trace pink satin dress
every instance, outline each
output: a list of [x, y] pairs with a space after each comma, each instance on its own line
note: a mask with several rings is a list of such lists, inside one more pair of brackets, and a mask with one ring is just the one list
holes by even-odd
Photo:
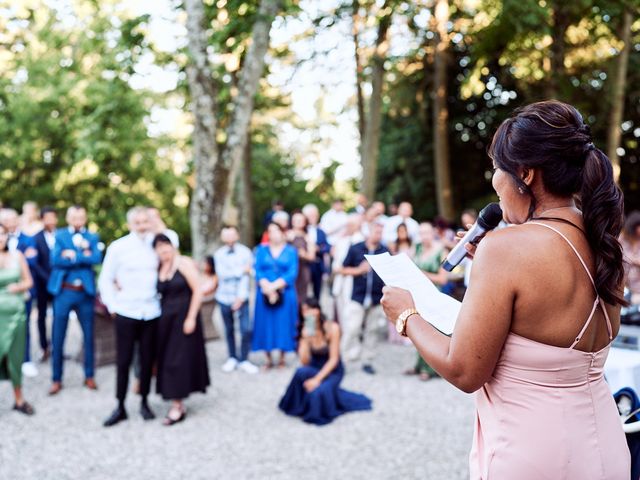
[[[585, 352], [574, 349], [589, 325], [601, 301], [597, 293], [592, 312], [570, 348], [553, 346], [522, 337], [514, 333], [509, 334], [491, 379], [476, 394], [477, 411], [473, 445], [470, 455], [470, 479], [477, 480], [630, 480], [630, 456], [618, 412], [611, 393], [605, 381], [603, 371], [610, 345], [596, 352]], [[566, 240], [583, 265], [595, 289], [595, 283], [583, 259], [568, 238], [558, 230], [546, 224], [534, 223], [554, 231]], [[601, 306], [606, 320], [610, 341], [612, 337], [611, 323], [605, 308]]]

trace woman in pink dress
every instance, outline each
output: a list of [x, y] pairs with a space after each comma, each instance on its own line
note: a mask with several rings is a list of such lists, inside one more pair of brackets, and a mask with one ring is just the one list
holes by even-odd
[[[494, 164], [493, 186], [499, 197], [505, 221], [513, 226], [489, 233], [470, 254], [475, 256], [470, 283], [452, 337], [445, 336], [409, 309], [415, 307], [410, 294], [404, 290], [386, 287], [382, 303], [388, 317], [403, 329], [426, 361], [444, 378], [467, 393], [475, 392], [477, 411], [473, 445], [470, 457], [470, 475], [473, 480], [575, 480], [625, 480], [630, 478], [630, 457], [614, 401], [602, 373], [612, 339], [619, 328], [624, 273], [621, 248], [617, 239], [622, 226], [623, 198], [613, 179], [612, 166], [605, 154], [593, 145], [590, 132], [575, 107], [556, 101], [546, 101], [526, 106], [498, 127], [489, 152]], [[579, 198], [580, 210], [573, 201]]]

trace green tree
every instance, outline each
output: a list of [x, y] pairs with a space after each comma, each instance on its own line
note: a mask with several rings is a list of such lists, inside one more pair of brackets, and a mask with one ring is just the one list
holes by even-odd
[[186, 206], [187, 188], [182, 176], [169, 159], [158, 154], [167, 140], [148, 136], [146, 121], [155, 98], [148, 92], [131, 88], [129, 82], [139, 58], [151, 49], [143, 33], [146, 17], [124, 18], [117, 15], [116, 10], [87, 1], [78, 3], [72, 14], [49, 7], [43, 2], [32, 2], [26, 7], [17, 7], [6, 1], [0, 19], [4, 31], [14, 32], [8, 43], [0, 76], [0, 187], [3, 203], [17, 206], [29, 199], [61, 209], [76, 203], [86, 205], [93, 225], [107, 242], [124, 233], [125, 213], [134, 204], [152, 204], [158, 207], [167, 220], [184, 238], [188, 230], [181, 211]]

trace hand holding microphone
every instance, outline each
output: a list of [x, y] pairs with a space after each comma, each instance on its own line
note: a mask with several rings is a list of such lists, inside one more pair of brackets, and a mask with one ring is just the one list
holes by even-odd
[[480, 211], [477, 221], [466, 233], [456, 246], [451, 251], [447, 256], [442, 265], [445, 270], [451, 272], [464, 258], [468, 253], [467, 245], [473, 245], [480, 240], [486, 232], [495, 228], [501, 222], [503, 215], [500, 206], [496, 203], [491, 203]]

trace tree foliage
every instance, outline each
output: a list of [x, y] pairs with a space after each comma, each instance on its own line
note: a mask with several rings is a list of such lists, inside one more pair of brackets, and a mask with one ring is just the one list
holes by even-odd
[[73, 18], [42, 3], [30, 8], [7, 8], [1, 19], [5, 32], [16, 32], [7, 41], [0, 84], [0, 190], [4, 203], [19, 208], [24, 201], [33, 200], [42, 205], [52, 205], [61, 210], [73, 204], [86, 205], [93, 225], [108, 242], [123, 233], [126, 210], [137, 204], [155, 205], [184, 237], [189, 232], [181, 212], [188, 194], [182, 172], [176, 170], [170, 159], [158, 154], [167, 141], [149, 136], [147, 126], [152, 94], [131, 88], [129, 81], [141, 56], [150, 48], [142, 33], [147, 17], [123, 19], [91, 2], [84, 2]]

